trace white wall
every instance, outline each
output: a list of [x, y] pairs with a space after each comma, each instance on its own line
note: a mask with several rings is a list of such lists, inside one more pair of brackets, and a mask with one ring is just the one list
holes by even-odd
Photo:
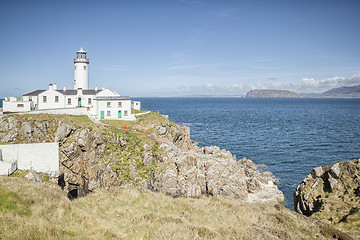
[[[39, 94], [39, 102], [38, 109], [49, 109], [64, 108], [65, 106], [65, 99], [64, 95], [57, 91], [52, 89], [49, 89]], [[57, 96], [58, 98], [58, 102], [55, 102], [55, 97]], [[44, 102], [44, 96], [46, 96], [46, 102]]]
[[5, 101], [4, 99], [3, 104], [3, 112], [25, 112], [30, 111], [33, 105], [32, 102], [26, 101]]
[[[101, 113], [103, 110], [104, 114], [104, 119], [108, 119], [129, 120], [135, 120], [135, 118], [134, 114], [131, 114], [131, 100], [129, 99], [123, 100], [109, 99], [106, 99], [102, 100], [96, 100], [97, 104], [97, 115], [98, 119], [101, 119]], [[121, 118], [119, 118], [119, 114], [118, 116], [119, 111], [121, 111]], [[119, 102], [121, 102], [121, 106], [119, 106]], [[109, 108], [108, 103], [110, 103], [110, 107]], [[127, 112], [126, 116], [125, 112]]]
[[74, 68], [74, 89], [82, 88], [83, 90], [87, 90], [88, 88], [88, 63], [82, 62], [76, 62]]
[[132, 101], [131, 103], [131, 107], [134, 109], [139, 110], [141, 110], [141, 102], [139, 101]]
[[10, 162], [17, 161], [17, 165], [18, 169], [25, 170], [29, 170], [32, 168], [38, 172], [43, 172], [48, 173], [56, 171], [59, 171], [59, 143], [33, 143], [31, 144], [20, 144], [0, 145], [0, 149], [2, 150], [2, 157], [4, 162]]

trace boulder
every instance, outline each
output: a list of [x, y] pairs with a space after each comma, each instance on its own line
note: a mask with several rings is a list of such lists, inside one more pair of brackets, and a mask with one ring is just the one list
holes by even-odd
[[55, 136], [55, 142], [59, 142], [60, 144], [64, 142], [65, 138], [69, 136], [74, 130], [75, 132], [75, 127], [72, 126], [64, 122], [59, 122], [59, 126], [56, 131]]
[[26, 139], [30, 142], [34, 142], [33, 134], [34, 130], [32, 127], [30, 122], [23, 122], [21, 126], [21, 130], [20, 130], [22, 135], [24, 139]]
[[325, 166], [314, 168], [312, 172], [298, 185], [294, 192], [294, 210], [307, 216], [311, 216], [317, 219], [327, 221], [331, 223], [338, 223], [348, 215], [354, 207], [360, 209], [360, 196], [359, 192], [360, 186], [360, 160], [354, 160], [352, 161], [348, 161], [338, 162], [331, 166]]

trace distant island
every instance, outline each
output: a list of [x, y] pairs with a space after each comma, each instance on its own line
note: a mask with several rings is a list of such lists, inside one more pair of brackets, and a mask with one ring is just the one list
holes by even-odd
[[355, 85], [357, 86], [344, 87], [340, 87], [331, 89], [322, 93], [304, 93], [300, 94], [292, 91], [286, 90], [278, 90], [264, 89], [260, 89], [252, 90], [247, 93], [245, 97], [254, 98], [306, 98], [304, 97], [311, 98], [360, 98], [360, 85]]
[[253, 98], [303, 98], [304, 96], [294, 92], [286, 90], [250, 90], [246, 95], [246, 97]]

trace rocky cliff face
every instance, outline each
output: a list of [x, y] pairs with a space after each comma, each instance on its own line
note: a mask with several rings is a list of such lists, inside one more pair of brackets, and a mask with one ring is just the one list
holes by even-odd
[[203, 195], [223, 195], [251, 201], [270, 201], [274, 202], [283, 201], [283, 195], [277, 188], [275, 184], [277, 180], [268, 171], [261, 174], [257, 171], [251, 160], [243, 159], [236, 161], [236, 157], [226, 150], [220, 150], [217, 146], [198, 148], [197, 143], [190, 139], [190, 129], [186, 127], [181, 127], [156, 114], [150, 114], [139, 118], [135, 125], [126, 130], [113, 126], [105, 126], [93, 124], [81, 118], [73, 117], [42, 115], [17, 115], [0, 118], [0, 143], [59, 142], [61, 168], [56, 180], [68, 194], [70, 198], [84, 195], [99, 188], [105, 188], [127, 184], [135, 185], [141, 188], [162, 192], [174, 196], [184, 196], [197, 197]]
[[[338, 224], [355, 221], [358, 221], [360, 214], [360, 161], [357, 160], [334, 163], [331, 167], [325, 166], [314, 168], [310, 174], [306, 177], [296, 189], [294, 193], [294, 210], [307, 216], [311, 216], [317, 219], [326, 221], [334, 224]], [[356, 227], [360, 227], [360, 223], [357, 223]]]

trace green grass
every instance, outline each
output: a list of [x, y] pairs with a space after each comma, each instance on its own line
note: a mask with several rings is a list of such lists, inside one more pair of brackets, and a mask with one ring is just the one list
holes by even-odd
[[148, 110], [139, 110], [133, 109], [135, 114], [144, 113], [148, 112]]
[[71, 115], [67, 115], [68, 118], [69, 116], [69, 118], [77, 120], [83, 122], [88, 123], [92, 123], [92, 122], [89, 118], [89, 117], [84, 115], [78, 116]]

